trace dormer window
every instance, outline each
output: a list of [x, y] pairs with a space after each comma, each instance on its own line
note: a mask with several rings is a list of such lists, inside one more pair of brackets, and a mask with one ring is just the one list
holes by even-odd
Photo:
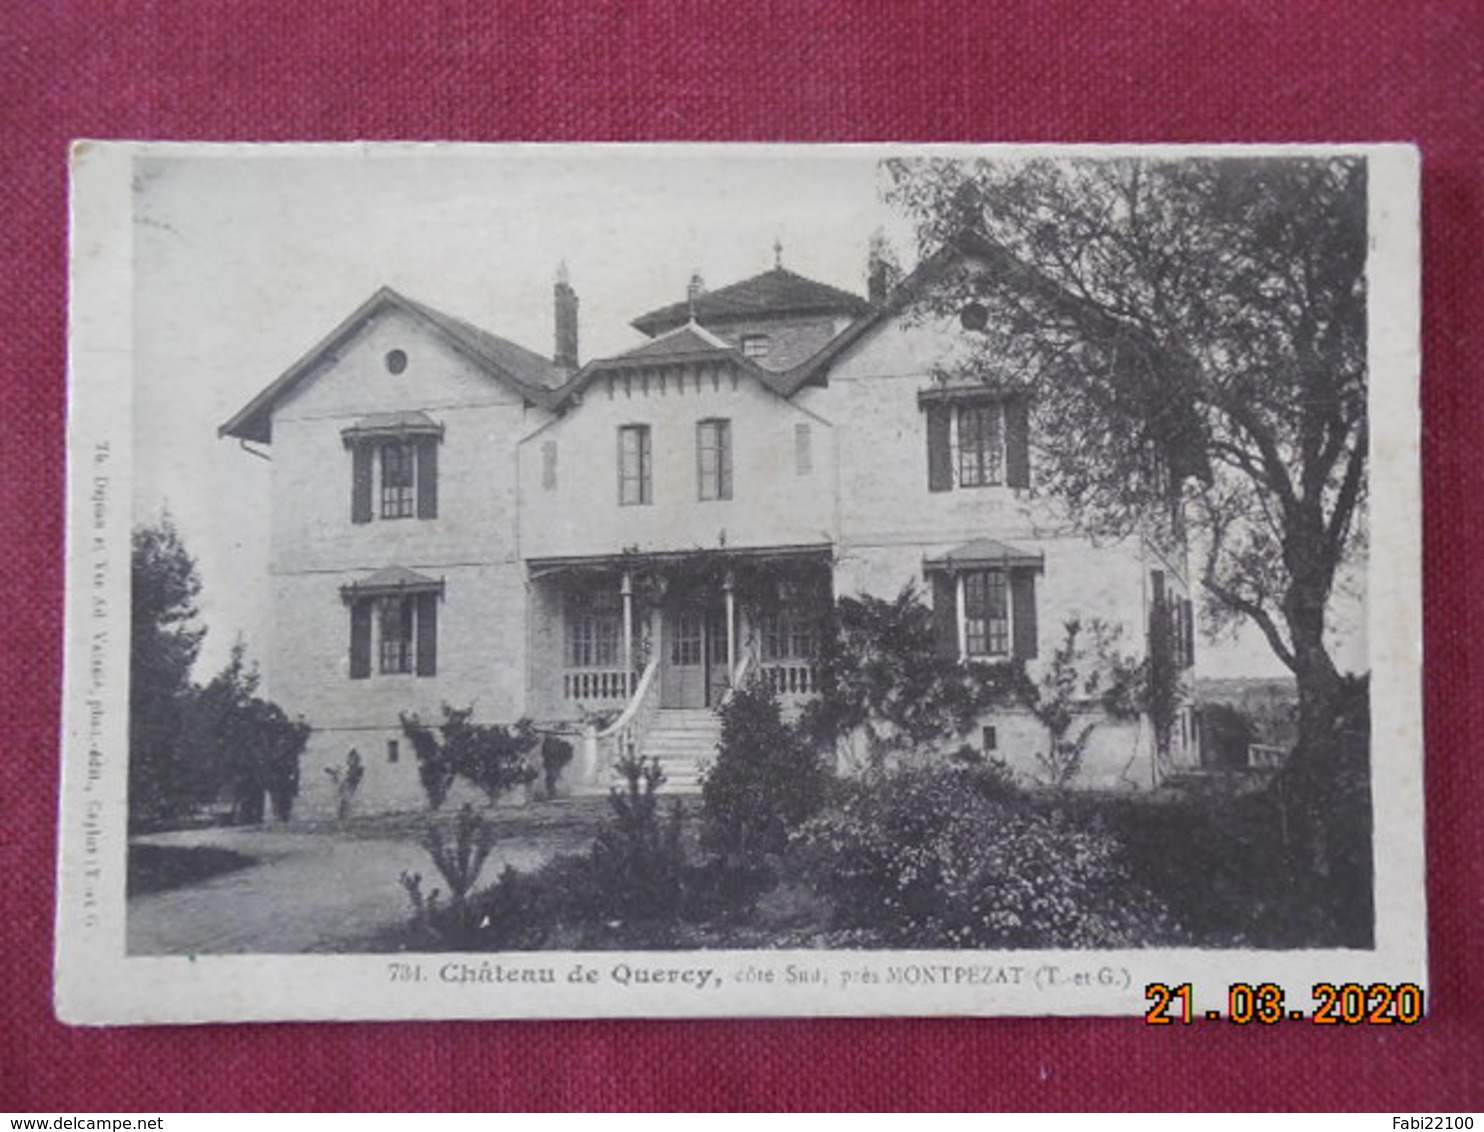
[[742, 353], [746, 357], [754, 360], [764, 358], [769, 354], [771, 344], [769, 335], [764, 334], [747, 334], [742, 337], [741, 342]]

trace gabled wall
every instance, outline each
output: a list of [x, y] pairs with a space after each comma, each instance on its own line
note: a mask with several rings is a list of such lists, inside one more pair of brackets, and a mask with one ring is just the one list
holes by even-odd
[[[400, 735], [398, 713], [408, 711], [437, 720], [442, 704], [475, 705], [481, 721], [508, 723], [524, 711], [525, 643], [525, 581], [517, 545], [516, 447], [538, 413], [416, 318], [390, 307], [380, 313], [277, 408], [273, 420], [272, 589], [275, 627], [268, 655], [268, 693], [292, 715], [302, 714], [316, 729], [301, 771], [303, 810], [322, 813], [332, 803], [324, 766], [339, 765], [354, 746], [368, 768], [360, 799], [366, 807], [420, 804], [413, 753]], [[350, 617], [340, 589], [394, 564], [444, 581], [444, 596], [438, 610], [437, 675], [381, 674], [353, 680], [349, 674]], [[352, 458], [341, 433], [370, 414], [420, 410], [445, 428], [438, 455], [438, 517], [382, 519], [376, 498], [370, 523], [351, 520]], [[394, 348], [408, 355], [405, 372], [390, 374], [384, 358]], [[387, 765], [388, 739], [401, 740], [398, 765]]]
[[[617, 377], [612, 385], [601, 375], [566, 414], [520, 444], [521, 554], [526, 559], [615, 554], [629, 546], [644, 551], [682, 551], [726, 545], [732, 548], [816, 544], [830, 541], [834, 527], [834, 428], [774, 393], [748, 375], [714, 377], [689, 371], [683, 384], [670, 369], [662, 391], [657, 377]], [[731, 500], [699, 500], [697, 464], [697, 423], [713, 417], [731, 421], [733, 486]], [[646, 505], [619, 505], [619, 428], [626, 425], [647, 425], [651, 428], [653, 503]], [[796, 463], [796, 428], [809, 426], [810, 470], [801, 474]], [[548, 445], [555, 445], [555, 486], [544, 486]]]

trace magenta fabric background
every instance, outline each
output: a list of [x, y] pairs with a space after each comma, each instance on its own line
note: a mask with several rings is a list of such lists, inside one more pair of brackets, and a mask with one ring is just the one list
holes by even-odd
[[[1, 765], [0, 1108], [44, 1111], [383, 1108], [1304, 1108], [1445, 1111], [1484, 1107], [1484, 690], [1472, 647], [1484, 638], [1483, 398], [1478, 395], [1484, 330], [1484, 7], [1475, 0], [1409, 4], [1315, 0], [1165, 3], [680, 3], [114, 3], [35, 0], [9, 5], [0, 27], [0, 114], [6, 158], [0, 277], [8, 333], [1, 352], [7, 425], [0, 446], [0, 574], [10, 605], [0, 624]], [[50, 1010], [60, 637], [66, 302], [66, 144], [73, 137], [232, 140], [442, 139], [1328, 141], [1415, 140], [1423, 148], [1428, 827], [1432, 1016], [1417, 1029], [1243, 1029], [1221, 1023], [1152, 1031], [1136, 1020], [911, 1020], [226, 1026], [92, 1031], [61, 1027]]]

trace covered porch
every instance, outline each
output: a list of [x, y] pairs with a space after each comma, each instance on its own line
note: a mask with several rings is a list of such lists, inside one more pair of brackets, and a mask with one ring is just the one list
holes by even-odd
[[608, 721], [644, 698], [650, 710], [715, 709], [731, 689], [757, 672], [776, 689], [786, 709], [794, 709], [816, 692], [821, 619], [832, 601], [830, 545], [623, 554], [530, 562], [533, 619], [529, 703], [540, 718]]

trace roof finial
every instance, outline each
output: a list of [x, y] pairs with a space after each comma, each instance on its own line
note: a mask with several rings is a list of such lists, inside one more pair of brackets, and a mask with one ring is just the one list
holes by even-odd
[[781, 240], [781, 235], [775, 235], [775, 240], [773, 245], [773, 249], [775, 254], [775, 269], [782, 269], [782, 263], [783, 246]]

